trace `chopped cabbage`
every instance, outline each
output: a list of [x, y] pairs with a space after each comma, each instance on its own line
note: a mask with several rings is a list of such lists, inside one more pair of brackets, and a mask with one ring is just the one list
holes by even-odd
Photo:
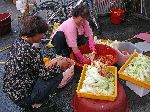
[[95, 40], [95, 44], [100, 44], [112, 47], [113, 49], [113, 47], [112, 43], [114, 43], [119, 42], [117, 40], [113, 41], [114, 42], [110, 43], [108, 38], [108, 41], [104, 42], [102, 40], [96, 39]]
[[108, 42], [103, 42], [100, 40], [96, 40], [95, 43], [97, 44], [101, 44], [109, 46], [110, 46], [112, 45]]
[[132, 77], [142, 81], [146, 81], [150, 82], [150, 59], [149, 59], [145, 56], [143, 54], [139, 54], [139, 56], [138, 57], [134, 57], [128, 65], [126, 69], [125, 68], [124, 73]]
[[114, 79], [114, 75], [111, 71], [110, 73], [110, 77], [108, 78], [101, 76], [101, 74], [99, 74], [98, 70], [98, 66], [99, 68], [101, 63], [97, 61], [94, 61], [92, 64], [87, 66], [87, 69], [85, 79], [83, 82], [82, 89], [81, 87], [80, 92], [86, 92], [94, 94], [98, 94], [111, 95], [114, 93], [115, 89]]
[[92, 53], [84, 54], [82, 55], [86, 58], [88, 58], [92, 60], [90, 61], [94, 60], [95, 55], [92, 51]]

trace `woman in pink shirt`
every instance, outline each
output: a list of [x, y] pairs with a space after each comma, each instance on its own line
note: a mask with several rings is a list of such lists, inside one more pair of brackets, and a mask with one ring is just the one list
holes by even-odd
[[79, 61], [85, 64], [89, 64], [91, 62], [90, 59], [86, 58], [85, 59], [78, 48], [78, 46], [84, 45], [85, 44], [89, 44], [91, 51], [95, 51], [93, 36], [93, 34], [92, 30], [89, 25], [89, 22], [86, 20], [89, 18], [90, 14], [88, 8], [83, 5], [77, 5], [72, 12], [72, 17], [62, 23], [54, 34], [53, 36], [52, 43], [56, 49], [58, 55], [59, 54], [68, 53], [64, 51], [73, 51]]

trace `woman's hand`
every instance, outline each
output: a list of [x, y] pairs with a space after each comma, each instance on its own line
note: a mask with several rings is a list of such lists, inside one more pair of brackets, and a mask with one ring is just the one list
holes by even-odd
[[89, 40], [89, 47], [92, 52], [96, 52], [96, 51], [94, 43], [94, 39], [90, 37]]
[[55, 65], [59, 65], [64, 71], [67, 69], [70, 64], [69, 60], [66, 58], [62, 58], [64, 57], [60, 58], [50, 61], [48, 64], [45, 65], [47, 69]]
[[69, 63], [68, 59], [66, 58], [61, 58], [57, 61], [57, 65], [59, 65], [63, 70], [64, 71], [67, 69], [70, 64]]
[[76, 53], [75, 51], [74, 53], [79, 61], [84, 64], [90, 64], [91, 62], [91, 60], [87, 58], [83, 57], [82, 53], [81, 53], [79, 49]]
[[57, 60], [52, 60], [47, 64], [45, 66], [47, 69], [57, 64]]
[[91, 62], [92, 61], [88, 58], [83, 58], [82, 63], [85, 64], [90, 64]]

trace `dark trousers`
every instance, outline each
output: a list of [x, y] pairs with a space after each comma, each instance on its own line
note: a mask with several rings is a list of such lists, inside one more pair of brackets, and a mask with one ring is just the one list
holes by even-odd
[[59, 75], [47, 81], [46, 81], [39, 79], [37, 81], [33, 88], [31, 95], [19, 101], [14, 102], [19, 106], [23, 108], [32, 108], [32, 105], [35, 104], [44, 104], [42, 103], [49, 99], [49, 95], [53, 93], [53, 91], [57, 88], [61, 81], [63, 77], [63, 73], [62, 75]]
[[[69, 56], [72, 50], [72, 49], [68, 47], [64, 33], [65, 32], [59, 31], [57, 31], [53, 38], [52, 43], [55, 48], [56, 48], [56, 52], [58, 55]], [[88, 44], [88, 38], [83, 35], [78, 35], [77, 40], [77, 45], [80, 46], [86, 44]]]

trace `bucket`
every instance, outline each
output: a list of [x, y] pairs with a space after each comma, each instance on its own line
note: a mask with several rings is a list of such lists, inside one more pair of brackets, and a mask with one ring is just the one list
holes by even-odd
[[0, 13], [0, 36], [4, 35], [10, 32], [11, 30], [11, 17], [10, 13]]
[[111, 11], [111, 16], [110, 20], [111, 18], [111, 23], [114, 24], [118, 25], [119, 24], [124, 20], [125, 12], [124, 10], [120, 9], [115, 9]]

